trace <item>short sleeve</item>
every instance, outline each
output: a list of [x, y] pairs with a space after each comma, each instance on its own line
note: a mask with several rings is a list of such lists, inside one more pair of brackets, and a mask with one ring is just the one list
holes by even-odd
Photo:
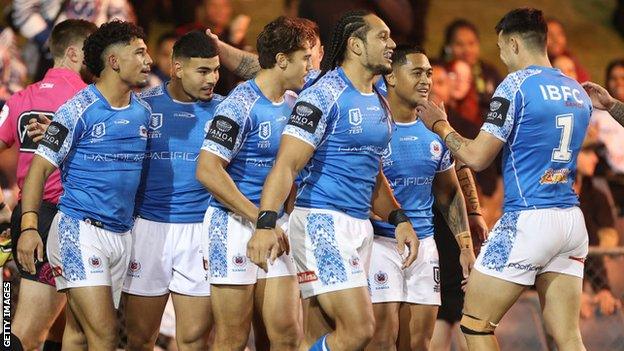
[[78, 141], [79, 136], [81, 135], [84, 128], [80, 113], [76, 107], [70, 102], [61, 106], [55, 115], [54, 119], [48, 127], [37, 149], [36, 154], [46, 159], [58, 168], [69, 153], [71, 149]]
[[288, 135], [299, 139], [309, 144], [315, 148], [319, 145], [322, 140], [334, 110], [335, 103], [323, 104], [322, 100], [312, 92], [306, 91], [296, 102], [289, 119], [288, 123], [284, 129], [283, 135]]
[[218, 156], [229, 162], [233, 159], [245, 139], [245, 135], [248, 131], [249, 110], [240, 108], [240, 105], [236, 104], [236, 99], [229, 98], [217, 106], [215, 112], [215, 116], [211, 122], [202, 145], [202, 149]]
[[443, 153], [436, 172], [438, 173], [446, 171], [454, 167], [454, 160], [452, 156], [452, 154], [449, 149], [444, 146], [443, 147]]
[[14, 114], [18, 111], [14, 108], [13, 109], [10, 98], [4, 105], [0, 111], [0, 141], [4, 142], [9, 147], [13, 145], [15, 141], [16, 131], [16, 122], [17, 118]]

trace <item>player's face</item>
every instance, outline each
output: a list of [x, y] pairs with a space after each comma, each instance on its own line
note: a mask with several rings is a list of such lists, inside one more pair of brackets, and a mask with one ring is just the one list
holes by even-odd
[[560, 24], [552, 21], [547, 24], [548, 29], [547, 36], [547, 51], [550, 56], [558, 56], [564, 53], [567, 45], [567, 39], [564, 30]]
[[428, 99], [432, 84], [432, 75], [433, 71], [428, 59], [424, 54], [408, 54], [406, 57], [406, 63], [402, 65], [396, 66], [393, 72], [396, 78], [396, 94], [414, 107], [423, 101]]
[[516, 67], [515, 63], [516, 55], [514, 52], [513, 47], [514, 44], [507, 35], [505, 35], [501, 32], [498, 37], [497, 45], [499, 49], [499, 55], [504, 64], [505, 64], [510, 72], [516, 71], [515, 67]]
[[386, 24], [378, 17], [374, 15], [369, 15], [364, 18], [369, 27], [364, 44], [363, 56], [364, 64], [373, 74], [377, 75], [384, 74], [388, 74], [392, 72], [391, 61], [393, 50], [396, 46], [395, 42], [390, 38], [390, 30]]
[[121, 79], [127, 84], [132, 87], [145, 87], [148, 83], [148, 77], [150, 70], [150, 66], [153, 62], [147, 51], [147, 47], [142, 39], [134, 37], [128, 45], [122, 45], [117, 48], [116, 53], [118, 73]]
[[433, 98], [438, 100], [438, 102], [442, 102], [447, 103], [450, 99], [450, 84], [448, 75], [447, 70], [440, 66], [433, 66], [431, 94]]
[[286, 89], [293, 90], [300, 90], [305, 85], [305, 77], [312, 68], [312, 51], [310, 47], [305, 47], [307, 48], [297, 50], [289, 55], [288, 56], [286, 67], [283, 72]]
[[219, 78], [219, 72], [220, 64], [218, 56], [210, 58], [188, 58], [177, 60], [174, 63], [176, 77], [180, 79], [185, 93], [194, 100], [206, 101], [212, 99], [214, 88]]
[[459, 59], [465, 61], [470, 65], [474, 65], [478, 62], [480, 51], [480, 44], [476, 34], [470, 28], [459, 28], [456, 32], [450, 45], [453, 56], [455, 59]]
[[615, 66], [609, 74], [607, 85], [609, 92], [617, 99], [621, 101], [624, 100], [624, 66]]

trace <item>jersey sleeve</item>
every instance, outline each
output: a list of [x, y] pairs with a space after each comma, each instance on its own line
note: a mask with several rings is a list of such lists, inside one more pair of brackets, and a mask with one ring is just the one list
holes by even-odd
[[454, 160], [452, 156], [452, 154], [448, 148], [442, 143], [443, 147], [442, 145], [443, 151], [442, 156], [438, 165], [438, 170], [437, 168], [436, 173], [438, 173], [446, 171], [454, 167]]
[[241, 104], [237, 104], [236, 96], [232, 96], [217, 106], [215, 112], [202, 145], [202, 149], [216, 155], [229, 162], [232, 160], [240, 148], [249, 130], [249, 113], [251, 109], [244, 108]]
[[4, 105], [0, 111], [0, 141], [4, 142], [9, 148], [15, 143], [16, 139], [16, 135], [17, 115], [16, 117], [17, 109], [13, 105], [10, 98]]
[[506, 77], [504, 81], [499, 85], [490, 101], [489, 108], [483, 125], [480, 129], [490, 134], [502, 141], [506, 142], [513, 128], [515, 122], [517, 109], [521, 104], [521, 93], [519, 88], [522, 83], [517, 74], [513, 73]]
[[81, 114], [76, 107], [70, 101], [59, 108], [55, 115], [54, 119], [48, 127], [37, 149], [36, 154], [44, 158], [58, 168], [69, 153], [71, 149], [78, 141], [85, 127]]
[[288, 135], [299, 139], [309, 144], [315, 148], [319, 145], [322, 140], [328, 126], [336, 113], [335, 101], [324, 94], [322, 94], [321, 89], [314, 88], [304, 92], [297, 100], [287, 124], [283, 131], [283, 135]]

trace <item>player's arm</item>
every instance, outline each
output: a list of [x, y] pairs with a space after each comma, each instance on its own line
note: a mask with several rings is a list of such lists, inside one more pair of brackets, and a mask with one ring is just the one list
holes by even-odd
[[592, 82], [585, 82], [581, 84], [590, 97], [593, 107], [603, 110], [607, 110], [612, 117], [621, 125], [624, 126], [624, 104], [611, 96], [606, 89], [599, 85]]
[[258, 57], [256, 54], [239, 49], [220, 40], [217, 35], [211, 33], [210, 29], [206, 29], [206, 34], [216, 41], [218, 46], [220, 63], [229, 70], [242, 79], [247, 80], [255, 77], [261, 68], [259, 64]]
[[469, 273], [473, 266], [475, 259], [466, 209], [465, 200], [457, 176], [453, 167], [452, 167], [436, 174], [433, 183], [433, 192], [436, 206], [443, 216], [454, 236], [460, 249], [460, 263], [462, 267], [464, 278], [467, 278]]
[[381, 161], [380, 164], [380, 170], [376, 178], [376, 182], [372, 197], [372, 212], [378, 216], [383, 220], [395, 226], [395, 235], [397, 243], [397, 249], [402, 256], [406, 245], [409, 251], [409, 255], [403, 260], [403, 268], [409, 267], [417, 257], [418, 252], [419, 242], [410, 220], [401, 208], [394, 196], [391, 188], [382, 170]]
[[469, 167], [458, 161], [456, 162], [455, 172], [465, 200], [465, 204], [468, 215], [468, 221], [470, 230], [472, 235], [477, 235], [480, 241], [487, 239], [488, 232], [488, 228], [482, 214], [482, 211], [479, 200], [475, 180], [472, 171]]

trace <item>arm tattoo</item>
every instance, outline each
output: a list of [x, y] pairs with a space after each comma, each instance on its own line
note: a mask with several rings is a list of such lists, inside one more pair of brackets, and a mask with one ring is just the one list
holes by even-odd
[[451, 151], [454, 154], [458, 152], [465, 143], [465, 139], [455, 131], [451, 131], [446, 137], [445, 135], [444, 141], [447, 146]]
[[467, 167], [464, 166], [456, 172], [462, 192], [465, 198], [467, 210], [468, 213], [479, 214], [481, 213], [481, 209], [473, 176], [471, 170]]
[[454, 235], [464, 232], [469, 231], [468, 220], [467, 220], [465, 203], [459, 191], [455, 191], [453, 195], [451, 200], [447, 203], [438, 203], [437, 207], [440, 211]]
[[617, 101], [613, 107], [609, 110], [609, 112], [612, 116], [620, 125], [624, 126], [624, 103]]
[[261, 68], [259, 64], [258, 59], [255, 55], [247, 53], [243, 53], [241, 59], [239, 66], [232, 72], [243, 79], [247, 80], [255, 77], [255, 76]]

